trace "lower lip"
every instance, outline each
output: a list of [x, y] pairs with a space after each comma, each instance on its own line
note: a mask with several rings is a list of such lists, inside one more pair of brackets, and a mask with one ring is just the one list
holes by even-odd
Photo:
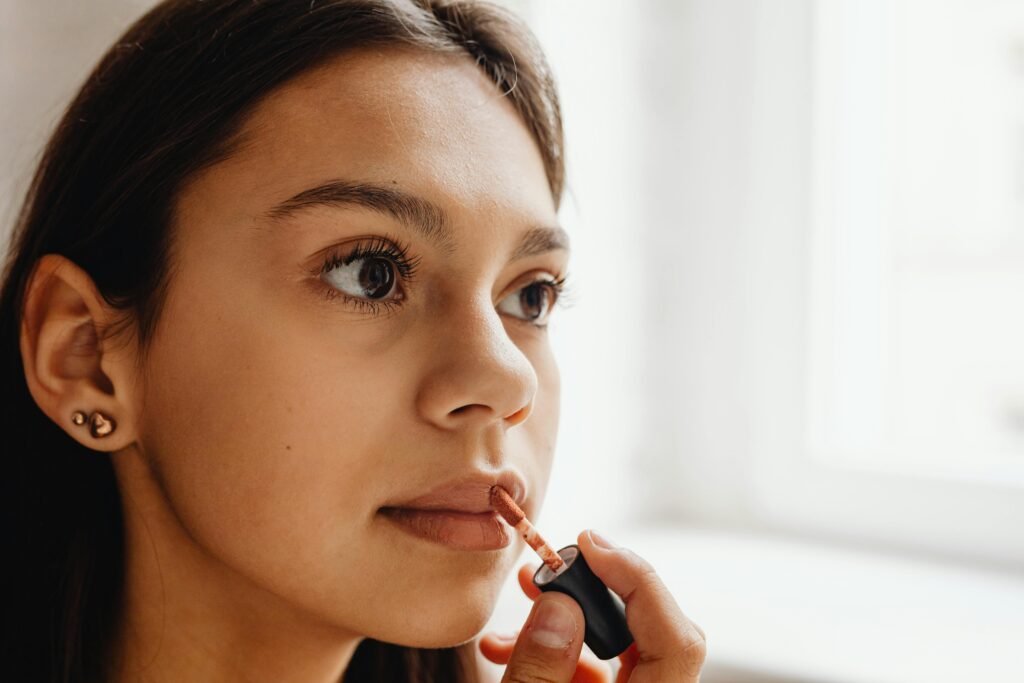
[[444, 545], [453, 549], [477, 551], [503, 549], [511, 543], [512, 538], [506, 529], [499, 515], [493, 511], [482, 513], [473, 513], [443, 510], [423, 510], [407, 508], [383, 508], [380, 513], [397, 524], [401, 529], [418, 537]]

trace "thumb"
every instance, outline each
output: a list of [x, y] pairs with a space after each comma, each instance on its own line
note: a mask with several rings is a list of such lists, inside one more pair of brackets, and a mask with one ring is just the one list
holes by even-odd
[[546, 592], [535, 598], [531, 611], [512, 652], [501, 683], [569, 683], [574, 675], [582, 648], [585, 622], [582, 609], [570, 596], [556, 592]]

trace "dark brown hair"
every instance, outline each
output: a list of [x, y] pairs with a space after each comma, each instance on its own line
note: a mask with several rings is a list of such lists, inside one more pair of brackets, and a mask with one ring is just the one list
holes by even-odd
[[[121, 501], [109, 455], [83, 447], [43, 414], [29, 393], [18, 343], [25, 291], [34, 264], [44, 253], [62, 254], [89, 273], [108, 305], [124, 312], [118, 323], [132, 324], [143, 356], [156, 326], [173, 267], [171, 245], [176, 196], [190, 177], [233, 154], [244, 119], [261, 99], [288, 80], [354, 47], [399, 46], [463, 55], [474, 60], [513, 103], [539, 147], [556, 207], [560, 203], [564, 177], [561, 115], [553, 80], [535, 38], [519, 19], [496, 5], [473, 1], [396, 0], [165, 0], [134, 23], [103, 56], [61, 118], [43, 153], [14, 226], [0, 286], [0, 360], [3, 366], [0, 424], [4, 469], [0, 481], [0, 518], [5, 560], [1, 563], [0, 680], [90, 683], [109, 680], [112, 641], [121, 611], [124, 552]], [[344, 681], [470, 681], [474, 675], [472, 645], [424, 651], [366, 639], [357, 650]], [[121, 324], [96, 332], [103, 338]]]

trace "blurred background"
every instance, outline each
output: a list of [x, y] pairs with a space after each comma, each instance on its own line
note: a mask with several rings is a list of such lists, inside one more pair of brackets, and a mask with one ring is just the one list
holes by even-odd
[[[709, 634], [705, 683], [788, 681], [811, 682], [1024, 681], [1024, 182], [1024, 3], [1014, 0], [505, 0], [532, 26], [546, 50], [561, 91], [567, 138], [568, 190], [560, 216], [573, 240], [571, 307], [557, 311], [550, 326], [564, 381], [557, 460], [538, 527], [556, 548], [574, 542], [581, 529], [594, 527], [651, 560], [685, 611]], [[117, 34], [154, 2], [142, 0], [0, 0], [0, 236], [5, 239], [43, 142], [75, 90]], [[516, 629], [524, 621], [529, 605], [511, 576], [489, 628]]]

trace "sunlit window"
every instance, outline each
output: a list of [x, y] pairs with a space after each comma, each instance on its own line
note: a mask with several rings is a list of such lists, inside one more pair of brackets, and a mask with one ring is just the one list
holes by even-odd
[[815, 87], [814, 227], [811, 316], [810, 437], [814, 454], [834, 462], [926, 474], [969, 476], [1024, 484], [1024, 3], [993, 0], [843, 0], [818, 4]]

